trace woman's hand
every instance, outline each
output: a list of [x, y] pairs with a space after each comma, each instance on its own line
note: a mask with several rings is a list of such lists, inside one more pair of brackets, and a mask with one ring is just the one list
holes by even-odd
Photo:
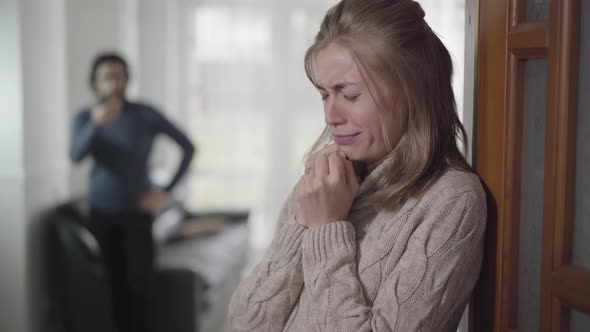
[[339, 147], [336, 143], [332, 143], [325, 146], [321, 149], [308, 156], [306, 160], [305, 167], [305, 171], [306, 173], [313, 169], [315, 161], [319, 156], [326, 156], [330, 154], [339, 150]]
[[359, 185], [352, 163], [342, 151], [334, 151], [316, 155], [313, 161], [308, 161], [305, 173], [300, 179], [297, 185], [298, 210], [296, 214], [296, 219], [298, 223], [308, 227], [321, 225], [343, 220], [347, 217], [358, 191]]

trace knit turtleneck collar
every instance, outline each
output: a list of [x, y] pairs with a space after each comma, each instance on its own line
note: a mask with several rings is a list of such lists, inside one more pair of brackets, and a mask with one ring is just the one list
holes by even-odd
[[[360, 185], [359, 190], [352, 209], [353, 210], [363, 209], [366, 205], [362, 202], [378, 190], [377, 184], [379, 179], [383, 177], [388, 172], [390, 172], [395, 161], [393, 155], [389, 155], [378, 163], [374, 169], [370, 171]], [[406, 211], [410, 209], [418, 203], [419, 199], [411, 196], [402, 206], [394, 207], [395, 206], [389, 207], [394, 210], [401, 209], [400, 211]]]
[[359, 189], [358, 196], [365, 196], [373, 192], [377, 189], [376, 186], [378, 179], [385, 175], [391, 168], [394, 162], [393, 160], [393, 156], [389, 155], [378, 163], [374, 169], [367, 174], [365, 178], [361, 183]]

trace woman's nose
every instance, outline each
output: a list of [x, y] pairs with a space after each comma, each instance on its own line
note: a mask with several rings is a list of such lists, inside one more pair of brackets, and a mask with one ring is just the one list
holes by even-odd
[[325, 117], [325, 121], [327, 125], [333, 126], [337, 126], [341, 124], [345, 123], [345, 119], [343, 110], [341, 108], [334, 99], [331, 99], [326, 102], [324, 109]]

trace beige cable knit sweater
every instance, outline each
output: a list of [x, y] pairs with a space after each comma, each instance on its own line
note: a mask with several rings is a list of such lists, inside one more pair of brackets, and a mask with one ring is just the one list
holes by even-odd
[[[479, 274], [482, 258], [486, 211], [485, 194], [476, 175], [466, 172], [449, 170], [419, 199], [411, 199], [398, 209], [378, 210], [370, 207], [360, 208], [353, 206], [347, 220], [307, 229], [297, 224], [294, 219], [296, 204], [292, 194], [283, 208], [275, 238], [265, 256], [248, 278], [243, 281], [233, 295], [229, 310], [229, 318], [232, 331], [252, 331], [293, 332], [324, 331], [328, 332], [455, 331]], [[361, 185], [356, 202], [374, 191], [375, 180], [386, 166], [381, 164]]]

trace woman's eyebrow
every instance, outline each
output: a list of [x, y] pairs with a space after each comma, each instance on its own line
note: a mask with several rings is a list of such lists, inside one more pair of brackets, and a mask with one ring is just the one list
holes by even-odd
[[[357, 82], [340, 82], [335, 84], [334, 84], [331, 89], [332, 90], [339, 91], [349, 86], [357, 86], [361, 84]], [[323, 87], [318, 85], [318, 89], [323, 90], [327, 90], [327, 89]]]

